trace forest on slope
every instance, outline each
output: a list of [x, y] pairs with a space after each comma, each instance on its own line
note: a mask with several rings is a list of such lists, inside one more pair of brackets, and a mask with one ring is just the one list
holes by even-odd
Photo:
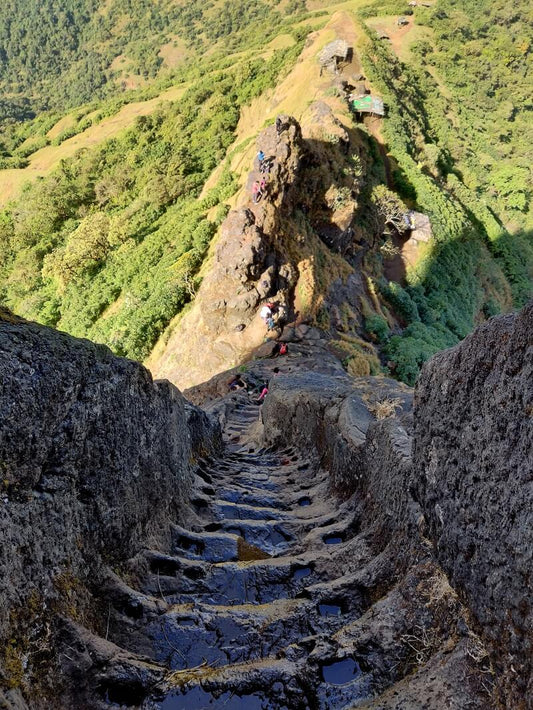
[[276, 7], [280, 2], [267, 3], [262, 0], [252, 3], [236, 0], [223, 2], [192, 0], [112, 0], [102, 3], [97, 0], [27, 0], [23, 3], [12, 0], [5, 0], [0, 9], [0, 90], [4, 98], [0, 106], [0, 120], [25, 118], [36, 112], [52, 108], [62, 110], [119, 93], [125, 89], [117, 80], [121, 73], [112, 62], [121, 55], [127, 58], [129, 71], [139, 77], [154, 78], [163, 68], [162, 46], [171, 39], [181, 39], [199, 52], [204, 51], [223, 37], [229, 51], [235, 51], [246, 36], [245, 30], [258, 20], [268, 20], [269, 28], [281, 22], [284, 16], [306, 8], [303, 0], [292, 0], [284, 12], [277, 12]]
[[533, 294], [533, 174], [531, 169], [533, 61], [533, 17], [530, 7], [498, 1], [439, 0], [431, 7], [406, 8], [405, 3], [394, 0], [388, 3], [376, 2], [362, 9], [359, 14], [363, 22], [376, 15], [412, 14], [416, 27], [425, 29], [424, 38], [411, 44], [408, 60], [401, 60], [391, 45], [367, 27], [365, 66], [375, 86], [382, 92], [389, 109], [382, 130], [396, 168], [393, 172], [394, 186], [406, 202], [430, 214], [435, 239], [421, 260], [408, 271], [406, 287], [380, 280], [381, 293], [403, 318], [405, 328], [397, 335], [382, 327], [376, 334], [401, 379], [413, 384], [422, 363], [438, 350], [456, 344], [481, 320], [513, 307], [521, 307]]
[[[282, 15], [268, 10], [269, 25], [265, 27], [266, 4], [258, 3], [253, 12], [246, 12], [241, 1], [232, 2], [225, 24], [214, 20], [201, 24], [206, 37], [232, 35], [224, 50], [203, 59], [201, 52], [174, 72], [172, 80], [185, 89], [180, 100], [166, 103], [149, 116], [139, 116], [132, 127], [99, 146], [65, 160], [49, 176], [27, 185], [19, 199], [0, 213], [0, 298], [20, 315], [110, 345], [116, 353], [143, 360], [170, 320], [194, 295], [196, 274], [212, 237], [229, 208], [223, 202], [238, 188], [229, 170], [223, 170], [217, 185], [198, 200], [210, 172], [226, 161], [228, 147], [232, 144], [241, 106], [277, 82], [297, 58], [307, 31], [295, 26], [292, 46], [272, 52], [266, 59], [254, 55], [277, 33]], [[291, 32], [292, 25], [299, 23], [298, 2], [286, 7], [284, 31]], [[47, 128], [42, 115], [26, 124], [14, 124], [13, 129], [26, 133]], [[227, 48], [248, 47], [238, 61], [228, 55]], [[213, 4], [204, 3], [198, 23]], [[194, 22], [184, 21], [189, 33]], [[195, 4], [187, 4], [189, 13]]]
[[[247, 3], [242, 0], [174, 2], [170, 0], [109, 0], [104, 6], [91, 0], [32, 0], [23, 7], [11, 0], [0, 8], [0, 84], [4, 97], [0, 109], [1, 167], [20, 167], [39, 146], [61, 141], [134, 98], [149, 97], [172, 85], [183, 87], [182, 98], [164, 105], [112, 139], [60, 162], [58, 169], [26, 186], [20, 195], [0, 212], [0, 299], [18, 314], [109, 345], [116, 353], [144, 360], [169, 323], [194, 297], [208, 246], [228, 209], [227, 200], [239, 187], [228, 163], [241, 108], [285, 76], [297, 59], [309, 30], [339, 4], [325, 0], [309, 9], [304, 1]], [[375, 316], [366, 320], [366, 335], [379, 341], [385, 360], [393, 362], [395, 375], [412, 384], [422, 363], [437, 350], [455, 344], [483, 318], [524, 303], [532, 294], [533, 273], [531, 141], [531, 68], [532, 18], [530, 9], [487, 0], [438, 0], [431, 8], [415, 7], [415, 22], [428, 30], [426, 36], [411, 46], [408, 61], [402, 60], [364, 24], [372, 16], [411, 12], [405, 2], [343, 3], [355, 11], [368, 34], [364, 58], [365, 71], [389, 107], [382, 129], [393, 164], [393, 186], [407, 204], [431, 215], [436, 240], [402, 286], [381, 278], [376, 290], [400, 324], [400, 329]], [[173, 42], [185, 48], [187, 58], [172, 68], [162, 66], [161, 47]], [[75, 126], [51, 140], [50, 128], [74, 108]], [[138, 91], [130, 91], [115, 60], [122, 56], [130, 73], [143, 80]], [[290, 35], [293, 43], [262, 55], [266, 45], [281, 32]], [[217, 186], [202, 193], [207, 177], [223, 163]]]

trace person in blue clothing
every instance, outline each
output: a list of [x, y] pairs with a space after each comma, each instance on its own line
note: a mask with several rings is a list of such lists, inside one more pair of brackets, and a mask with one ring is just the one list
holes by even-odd
[[265, 159], [265, 155], [263, 151], [261, 150], [260, 150], [257, 155], [257, 157], [259, 165], [259, 170], [261, 171], [262, 166]]

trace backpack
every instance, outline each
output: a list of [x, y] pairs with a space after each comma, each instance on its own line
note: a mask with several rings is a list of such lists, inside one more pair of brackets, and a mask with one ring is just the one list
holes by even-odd
[[280, 346], [279, 352], [282, 356], [283, 355], [287, 353], [287, 345], [284, 343]]

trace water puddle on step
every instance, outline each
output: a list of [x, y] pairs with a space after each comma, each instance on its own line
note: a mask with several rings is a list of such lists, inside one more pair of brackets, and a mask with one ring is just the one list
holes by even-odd
[[305, 498], [301, 498], [298, 502], [298, 505], [302, 507], [310, 506], [311, 504], [311, 499], [308, 497], [303, 497]]
[[204, 530], [207, 532], [216, 532], [220, 530], [222, 526], [222, 524], [217, 522], [218, 523], [212, 523], [205, 525]]
[[338, 535], [333, 534], [331, 535], [327, 535], [323, 537], [323, 541], [327, 544], [331, 545], [336, 544], [342, 543], [343, 542], [343, 538], [342, 537]]
[[331, 616], [339, 616], [343, 614], [341, 606], [333, 604], [319, 604], [319, 608], [318, 606], [320, 616], [324, 617]]
[[129, 707], [141, 705], [145, 698], [146, 693], [142, 686], [142, 684], [137, 682], [133, 682], [131, 683], [119, 684], [109, 687], [104, 694], [105, 702], [113, 705], [122, 707], [125, 706]]
[[328, 664], [322, 665], [322, 676], [324, 681], [335, 685], [343, 685], [352, 681], [361, 675], [361, 670], [358, 664], [352, 658], [346, 658], [346, 659]]
[[215, 697], [198, 686], [184, 694], [180, 694], [174, 693], [166, 697], [160, 706], [160, 710], [197, 710], [205, 708], [224, 708], [224, 710], [268, 710], [270, 701], [260, 695], [255, 694], [240, 696], [234, 694], [229, 691], [217, 697]]
[[293, 580], [299, 580], [306, 577], [310, 576], [313, 570], [309, 567], [304, 567], [302, 568], [296, 569], [293, 574]]

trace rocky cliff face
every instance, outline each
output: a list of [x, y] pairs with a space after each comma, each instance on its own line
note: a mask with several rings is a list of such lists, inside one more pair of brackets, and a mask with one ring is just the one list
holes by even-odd
[[91, 615], [91, 591], [101, 582], [109, 566], [122, 564], [143, 546], [168, 539], [170, 521], [182, 519], [192, 478], [190, 462], [200, 448], [205, 452], [217, 448], [217, 432], [204, 414], [187, 403], [169, 382], [155, 382], [141, 365], [113, 356], [108, 349], [36, 325], [20, 322], [4, 313], [0, 318], [0, 544], [0, 639], [5, 651], [0, 657], [0, 672], [4, 685], [17, 686], [23, 677], [40, 682], [39, 669], [52, 644], [51, 611], [81, 620]]
[[0, 661], [0, 705], [20, 709], [133, 707], [153, 710], [179, 703], [221, 705], [234, 696], [253, 707], [302, 710], [359, 707], [370, 710], [529, 707], [531, 694], [530, 536], [532, 305], [520, 314], [492, 320], [456, 348], [438, 355], [427, 365], [417, 390], [413, 421], [412, 390], [390, 379], [347, 376], [331, 342], [314, 329], [290, 343], [289, 354], [275, 360], [257, 355], [243, 374], [250, 384], [270, 381], [269, 394], [261, 408], [246, 391], [228, 392], [228, 372], [187, 393], [204, 411], [189, 403], [169, 383], [154, 383], [144, 367], [112, 356], [108, 350], [2, 314], [0, 321], [0, 464], [2, 468], [0, 599], [5, 610], [0, 629], [5, 650]]
[[479, 328], [455, 348], [438, 354], [425, 366], [419, 381], [416, 398], [414, 458], [417, 494], [426, 517], [439, 560], [472, 611], [477, 624], [488, 644], [504, 706], [513, 709], [533, 707], [532, 659], [533, 655], [533, 590], [531, 576], [533, 561], [532, 481], [533, 475], [533, 307], [532, 303], [518, 314], [495, 318]]
[[265, 327], [259, 316], [259, 303], [267, 298], [286, 303], [296, 284], [297, 270], [283, 247], [283, 233], [280, 223], [291, 201], [291, 190], [298, 180], [303, 158], [303, 147], [300, 127], [293, 119], [287, 119], [283, 132], [278, 136], [274, 126], [268, 127], [261, 139], [261, 145], [273, 163], [269, 177], [268, 200], [259, 205], [253, 205], [231, 212], [222, 226], [210, 269], [204, 279], [191, 313], [185, 316], [176, 333], [170, 340], [163, 356], [154, 369], [159, 377], [167, 377], [181, 386], [187, 386], [204, 381], [214, 374], [239, 363], [261, 343], [265, 335]]
[[[284, 316], [281, 323], [318, 323], [324, 329], [356, 333], [361, 327], [362, 313], [374, 313], [372, 299], [361, 265], [363, 255], [371, 246], [364, 240], [369, 236], [361, 226], [359, 196], [365, 179], [362, 175], [371, 163], [370, 151], [364, 144], [364, 134], [346, 129], [325, 103], [312, 104], [312, 122], [304, 130], [293, 117], [279, 116], [278, 130], [271, 124], [257, 137], [257, 148], [266, 153], [269, 173], [259, 173], [257, 161], [249, 174], [242, 206], [231, 212], [223, 224], [202, 283], [191, 309], [176, 325], [168, 341], [148, 362], [152, 371], [183, 388], [194, 386], [248, 359], [266, 337], [276, 337], [274, 330], [268, 333], [259, 316], [260, 307], [269, 300], [279, 303]], [[372, 344], [367, 342], [358, 354], [359, 374], [370, 374], [372, 363], [377, 370], [378, 362]], [[250, 195], [253, 182], [264, 177], [267, 182], [265, 193], [259, 204], [253, 204]], [[350, 356], [358, 348], [344, 341], [344, 354]]]

